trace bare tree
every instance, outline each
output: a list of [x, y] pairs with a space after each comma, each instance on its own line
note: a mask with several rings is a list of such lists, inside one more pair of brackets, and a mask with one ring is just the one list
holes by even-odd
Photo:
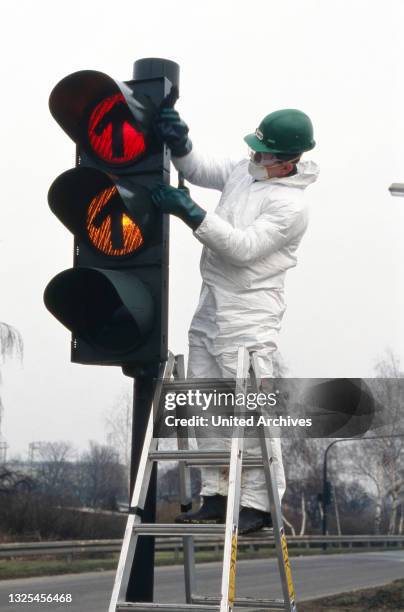
[[101, 508], [113, 510], [117, 509], [117, 502], [119, 498], [124, 498], [126, 493], [126, 484], [125, 471], [123, 467], [119, 462], [119, 458], [115, 450], [108, 446], [102, 445], [94, 441], [90, 441], [90, 449], [81, 455], [79, 476], [80, 480], [80, 499], [84, 505], [96, 508]]
[[390, 534], [398, 533], [402, 527], [400, 511], [404, 495], [404, 426], [403, 411], [404, 389], [404, 374], [401, 369], [399, 359], [389, 350], [385, 357], [377, 363], [375, 369], [377, 377], [368, 381], [369, 386], [379, 407], [378, 419], [380, 426], [376, 432], [369, 432], [368, 438], [377, 438], [350, 444], [351, 448], [349, 453], [348, 462], [351, 473], [361, 478], [365, 478], [372, 487], [375, 502], [374, 527], [376, 533], [380, 533], [383, 514], [383, 510], [388, 510], [389, 515], [387, 529]]
[[72, 462], [75, 457], [75, 451], [71, 443], [66, 441], [58, 441], [54, 442], [39, 442], [35, 443], [35, 462], [32, 463], [32, 473], [42, 492], [57, 496], [64, 497], [71, 492], [72, 486]]
[[28, 475], [23, 472], [14, 470], [7, 467], [0, 467], [0, 496], [5, 494], [9, 495], [21, 491], [28, 491], [33, 488], [33, 481]]
[[[13, 327], [3, 322], [0, 322], [0, 366], [4, 363], [6, 359], [15, 357], [21, 360], [23, 355], [23, 341], [20, 333]], [[4, 458], [0, 457], [0, 460], [5, 461], [5, 451], [7, 447], [2, 435], [2, 421], [4, 409], [0, 393], [0, 443], [4, 449]], [[2, 380], [1, 373], [1, 368], [0, 371], [0, 385]]]
[[[282, 438], [283, 460], [285, 469], [287, 486], [284, 502], [285, 502], [284, 519], [292, 533], [302, 535], [306, 533], [310, 523], [312, 528], [314, 523], [318, 523], [318, 519], [322, 509], [319, 505], [319, 492], [321, 488], [322, 461], [325, 447], [329, 441], [319, 438], [302, 437], [301, 429], [294, 431], [290, 430], [287, 437]], [[277, 408], [280, 413], [289, 414], [293, 416], [300, 416], [305, 414], [307, 406], [306, 387], [304, 382], [298, 379], [287, 379], [277, 404]], [[284, 378], [287, 369], [283, 362], [278, 362], [279, 377]]]
[[132, 417], [132, 411], [133, 401], [132, 394], [129, 389], [125, 389], [117, 399], [105, 418], [107, 445], [115, 449], [118, 454], [121, 463], [129, 468], [131, 453]]
[[289, 509], [287, 520], [292, 532], [304, 535], [308, 527], [308, 512], [310, 507], [312, 515], [321, 513], [322, 509], [318, 507], [318, 493], [321, 489], [322, 462], [325, 445], [330, 441], [313, 438], [309, 439], [301, 439], [299, 436], [282, 440], [286, 478], [288, 485], [285, 497], [285, 503]]
[[8, 358], [16, 357], [21, 360], [23, 353], [23, 341], [20, 333], [13, 327], [3, 322], [0, 322], [0, 363], [3, 363]]

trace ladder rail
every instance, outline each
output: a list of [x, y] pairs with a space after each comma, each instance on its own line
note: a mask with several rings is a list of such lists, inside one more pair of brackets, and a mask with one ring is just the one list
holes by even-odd
[[168, 361], [160, 364], [159, 373], [154, 394], [137, 474], [130, 505], [130, 509], [124, 536], [108, 612], [115, 612], [118, 603], [126, 594], [131, 572], [131, 566], [127, 561], [134, 558], [138, 536], [135, 532], [135, 526], [141, 522], [140, 512], [144, 507], [151, 476], [153, 464], [148, 458], [150, 450], [156, 451], [157, 447], [157, 439], [153, 438], [154, 424], [158, 417], [158, 411], [160, 404], [160, 398], [163, 388], [164, 381], [170, 378], [174, 365], [174, 356], [169, 352]]
[[[196, 582], [195, 553], [193, 536], [188, 536], [184, 535], [183, 540], [184, 579], [185, 589], [185, 599], [188, 604], [192, 604], [192, 594], [195, 590]], [[179, 485], [180, 493], [181, 511], [184, 512], [192, 508], [192, 493], [190, 469], [188, 464], [181, 462], [179, 464]], [[176, 357], [175, 375], [178, 382], [185, 380], [185, 371], [184, 356], [180, 355]], [[187, 437], [179, 436], [177, 428], [177, 444], [179, 452], [189, 452], [190, 444], [189, 446], [190, 434], [189, 427], [186, 427], [187, 433]]]
[[[237, 549], [239, 511], [241, 491], [241, 480], [244, 440], [244, 427], [240, 425], [233, 430], [231, 446], [227, 501], [226, 521], [221, 591], [220, 612], [227, 612], [233, 609], [235, 594], [235, 584]], [[249, 360], [248, 352], [245, 347], [239, 347], [238, 354], [236, 377], [236, 394], [240, 393], [246, 395]]]
[[[289, 612], [297, 612], [296, 599], [288, 553], [285, 531], [283, 523], [281, 505], [278, 493], [271, 441], [275, 436], [275, 432], [273, 426], [259, 427], [259, 435], [266, 486], [268, 492], [273, 526], [275, 545], [277, 553], [278, 568], [281, 580], [282, 590], [284, 598], [285, 608]], [[257, 358], [255, 353], [251, 354], [251, 377], [258, 393], [262, 381]], [[259, 407], [260, 414], [262, 414], [262, 407]]]

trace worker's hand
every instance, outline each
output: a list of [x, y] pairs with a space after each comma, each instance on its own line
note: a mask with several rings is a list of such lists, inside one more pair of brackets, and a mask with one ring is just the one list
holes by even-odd
[[195, 231], [200, 225], [206, 215], [206, 211], [196, 204], [190, 197], [186, 190], [182, 189], [178, 189], [165, 184], [161, 184], [152, 190], [152, 199], [154, 204], [158, 207], [161, 212], [174, 215], [180, 218], [190, 227]]
[[192, 149], [192, 143], [188, 136], [189, 129], [186, 123], [181, 118], [179, 114], [175, 109], [166, 107], [159, 110], [155, 124], [155, 131], [162, 141], [166, 143], [170, 149], [173, 156], [176, 157], [182, 157], [189, 153]]

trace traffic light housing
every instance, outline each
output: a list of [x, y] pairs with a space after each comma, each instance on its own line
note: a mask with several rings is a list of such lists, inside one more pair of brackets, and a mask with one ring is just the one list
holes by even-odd
[[45, 288], [44, 301], [50, 312], [72, 332], [72, 362], [88, 364], [119, 365], [131, 372], [167, 358], [169, 217], [157, 211], [151, 200], [150, 190], [159, 183], [169, 183], [170, 152], [154, 133], [154, 118], [161, 104], [172, 105], [178, 94], [178, 65], [167, 60], [145, 59], [135, 63], [134, 80], [122, 83], [98, 71], [82, 71], [69, 75], [56, 85], [50, 96], [50, 109], [53, 116], [77, 146], [77, 166], [65, 172], [54, 181], [49, 191], [48, 199], [51, 210], [74, 236], [74, 267], [59, 274]]

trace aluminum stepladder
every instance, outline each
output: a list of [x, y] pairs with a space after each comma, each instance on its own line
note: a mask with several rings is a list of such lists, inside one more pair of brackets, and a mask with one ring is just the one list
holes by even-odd
[[[234, 430], [230, 451], [209, 451], [189, 450], [189, 438], [178, 438], [178, 451], [158, 451], [158, 438], [153, 438], [154, 426], [160, 416], [158, 409], [162, 393], [167, 390], [179, 392], [192, 388], [192, 383], [185, 380], [183, 355], [175, 357], [170, 353], [168, 361], [161, 364], [138, 470], [109, 609], [109, 612], [160, 610], [170, 612], [192, 611], [197, 612], [231, 612], [235, 609], [252, 608], [256, 610], [297, 612], [294, 589], [273, 462], [270, 430], [266, 435], [263, 427], [259, 428], [258, 434], [263, 459], [243, 458], [244, 428], [238, 425]], [[239, 510], [241, 491], [241, 476], [243, 467], [263, 467], [269, 498], [277, 560], [283, 595], [283, 599], [235, 598], [235, 588]], [[229, 466], [229, 476], [226, 519], [225, 524], [146, 524], [141, 522], [141, 511], [144, 507], [154, 461], [175, 460], [179, 462], [181, 507], [183, 511], [190, 509], [192, 503], [190, 473], [190, 466]], [[183, 541], [186, 603], [126, 602], [126, 593], [138, 537], [143, 536], [183, 536]], [[220, 596], [215, 597], [194, 595], [196, 586], [193, 536], [202, 536], [224, 537], [223, 565]], [[261, 384], [257, 359], [254, 353], [250, 354], [243, 346], [238, 349], [237, 373], [234, 392], [246, 395], [249, 374], [253, 390], [258, 392]], [[198, 381], [194, 389], [201, 389], [202, 382]]]

